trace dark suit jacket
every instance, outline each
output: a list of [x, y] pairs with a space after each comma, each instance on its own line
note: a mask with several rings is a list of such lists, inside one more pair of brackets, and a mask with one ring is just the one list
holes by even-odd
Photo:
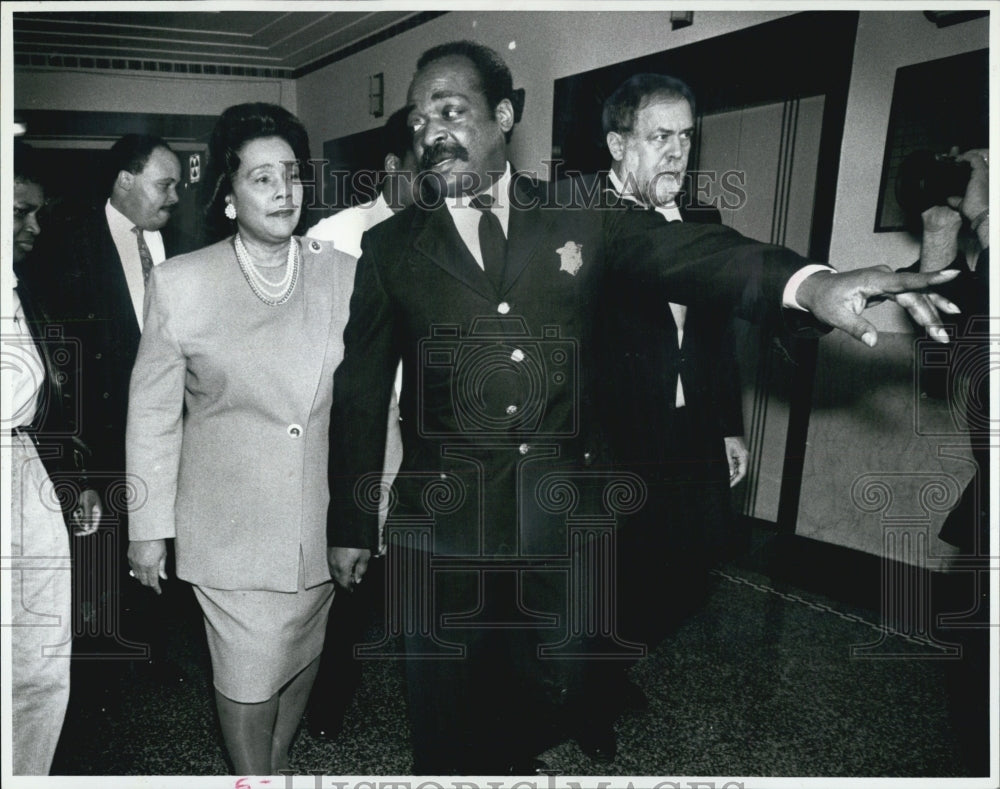
[[[107, 223], [104, 206], [100, 205], [83, 212], [55, 220], [40, 237], [39, 257], [44, 259], [50, 315], [64, 324], [67, 338], [76, 343], [76, 370], [64, 389], [65, 406], [78, 422], [80, 435], [93, 452], [92, 469], [99, 487], [105, 488], [120, 481], [125, 471], [125, 435], [129, 382], [140, 339], [140, 331], [120, 260]], [[119, 500], [106, 507], [107, 514], [124, 516], [124, 504]]]
[[[331, 430], [329, 544], [376, 549], [377, 515], [364, 501], [365, 482], [381, 476], [385, 421], [397, 359], [403, 359], [404, 377], [401, 405], [404, 451], [393, 514], [433, 524], [435, 551], [454, 554], [566, 553], [566, 504], [551, 472], [559, 472], [578, 487], [598, 487], [593, 472], [602, 471], [605, 455], [592, 388], [596, 375], [594, 341], [606, 328], [594, 306], [604, 293], [626, 281], [690, 306], [731, 309], [750, 320], [778, 319], [784, 283], [806, 260], [787, 250], [751, 241], [724, 226], [664, 222], [661, 217], [630, 208], [579, 207], [582, 188], [574, 181], [551, 185], [516, 176], [508, 236], [507, 266], [503, 285], [497, 293], [466, 249], [446, 208], [408, 208], [365, 234], [345, 336], [345, 358], [335, 375]], [[588, 515], [582, 494], [572, 509], [575, 515]], [[596, 506], [608, 506], [599, 489]]]
[[[724, 461], [723, 437], [743, 434], [740, 382], [733, 346], [731, 311], [691, 306], [686, 312], [682, 345], [678, 346], [676, 322], [660, 290], [648, 289], [624, 277], [617, 279], [617, 287], [609, 288], [597, 307], [607, 328], [599, 348], [603, 373], [599, 381], [608, 437], [616, 458], [635, 470], [655, 472], [660, 465], [674, 461], [673, 473], [685, 464], [693, 475], [708, 461]], [[682, 379], [685, 397], [685, 419], [693, 423], [692, 433], [700, 439], [697, 446], [680, 446], [672, 432], [677, 375]], [[721, 214], [714, 207], [679, 203], [684, 222], [721, 224]], [[713, 471], [726, 480], [725, 465]]]

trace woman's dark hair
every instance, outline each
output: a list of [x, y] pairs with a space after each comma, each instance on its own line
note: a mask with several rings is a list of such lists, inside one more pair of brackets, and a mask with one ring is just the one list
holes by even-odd
[[[206, 241], [210, 243], [226, 237], [235, 232], [235, 222], [226, 218], [224, 214], [225, 198], [232, 192], [232, 179], [240, 164], [239, 151], [251, 140], [278, 136], [290, 145], [301, 172], [311, 159], [307, 132], [301, 121], [283, 107], [274, 104], [255, 102], [232, 106], [223, 111], [214, 128], [209, 142], [206, 187], [209, 191], [205, 207], [207, 235]], [[306, 221], [306, 211], [302, 210], [296, 232], [300, 233]]]

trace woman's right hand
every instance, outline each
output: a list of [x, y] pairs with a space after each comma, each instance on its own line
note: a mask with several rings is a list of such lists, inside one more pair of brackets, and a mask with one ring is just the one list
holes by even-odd
[[155, 539], [140, 541], [130, 541], [127, 555], [131, 569], [130, 573], [142, 584], [153, 588], [157, 594], [161, 594], [159, 580], [168, 578], [165, 568], [167, 552], [165, 539]]

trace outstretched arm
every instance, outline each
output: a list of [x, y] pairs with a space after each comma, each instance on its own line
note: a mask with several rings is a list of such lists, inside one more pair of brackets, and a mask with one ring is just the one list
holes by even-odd
[[818, 272], [808, 277], [799, 287], [796, 296], [798, 303], [824, 323], [842, 330], [871, 347], [877, 343], [877, 332], [874, 326], [862, 316], [863, 311], [872, 304], [888, 298], [894, 300], [907, 311], [915, 322], [927, 328], [930, 337], [940, 342], [948, 342], [948, 335], [941, 325], [942, 321], [940, 313], [956, 314], [960, 311], [953, 303], [928, 289], [949, 281], [957, 275], [958, 271], [945, 271], [928, 274], [905, 272], [894, 272], [884, 265], [840, 273], [834, 272]]
[[[739, 316], [759, 324], [778, 314], [785, 298], [784, 288], [790, 279], [811, 262], [786, 248], [757, 242], [723, 226], [657, 222], [645, 212], [628, 209], [614, 212], [608, 220], [607, 261], [613, 276], [639, 277], [653, 287], [659, 287], [670, 300], [690, 305], [702, 304], [735, 310]], [[941, 312], [952, 314], [960, 312], [954, 304], [929, 289], [953, 279], [955, 271], [927, 274], [894, 272], [884, 265], [840, 273], [827, 269], [810, 274], [798, 286], [793, 300], [825, 325], [840, 329], [872, 347], [877, 340], [877, 330], [861, 315], [867, 307], [889, 298], [897, 302], [938, 341], [947, 342], [947, 334], [941, 327]]]

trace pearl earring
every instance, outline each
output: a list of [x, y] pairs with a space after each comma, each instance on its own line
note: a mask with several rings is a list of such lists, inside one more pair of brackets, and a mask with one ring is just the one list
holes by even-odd
[[235, 220], [237, 215], [236, 207], [231, 203], [226, 203], [224, 210], [225, 216], [230, 220]]

